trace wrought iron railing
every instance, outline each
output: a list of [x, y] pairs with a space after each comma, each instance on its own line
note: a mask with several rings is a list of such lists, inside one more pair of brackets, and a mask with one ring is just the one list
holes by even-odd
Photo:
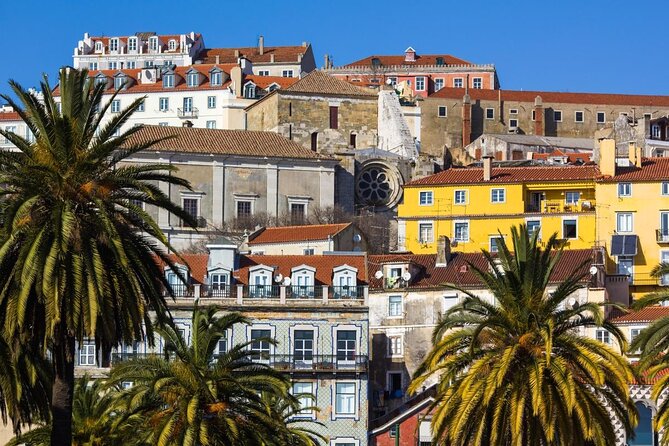
[[196, 118], [199, 116], [199, 112], [198, 108], [194, 107], [193, 107], [189, 109], [177, 108], [177, 114], [179, 118]]
[[334, 286], [330, 288], [330, 297], [334, 299], [364, 299], [364, 286]]
[[656, 239], [658, 243], [669, 243], [669, 228], [663, 228], [656, 230]]
[[274, 298], [278, 299], [280, 296], [280, 285], [250, 285], [244, 288], [244, 298], [258, 299], [267, 298]]
[[217, 298], [221, 299], [230, 298], [236, 298], [236, 287], [228, 285], [208, 285], [206, 284], [201, 286], [201, 293], [200, 297], [205, 298]]
[[194, 293], [193, 286], [185, 284], [179, 283], [181, 284], [170, 284], [171, 294], [175, 297], [194, 297]]
[[318, 299], [322, 298], [322, 287], [318, 286], [304, 286], [294, 285], [286, 288], [286, 298], [293, 299]]

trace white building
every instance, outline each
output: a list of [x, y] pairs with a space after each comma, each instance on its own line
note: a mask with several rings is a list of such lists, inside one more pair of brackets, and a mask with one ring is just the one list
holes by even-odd
[[85, 32], [83, 39], [79, 41], [73, 55], [73, 67], [78, 69], [101, 70], [132, 69], [166, 65], [187, 66], [193, 64], [196, 57], [204, 48], [204, 41], [201, 34], [192, 32], [188, 34], [168, 35], [158, 35], [152, 32], [139, 32], [132, 36], [91, 36]]

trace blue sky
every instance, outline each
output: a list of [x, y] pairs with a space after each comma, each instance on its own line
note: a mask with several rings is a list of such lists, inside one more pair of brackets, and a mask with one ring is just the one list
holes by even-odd
[[451, 0], [412, 2], [392, 0], [376, 1], [245, 1], [134, 0], [80, 1], [0, 0], [0, 61], [0, 92], [8, 92], [7, 79], [16, 79], [26, 87], [37, 85], [43, 71], [54, 77], [60, 66], [71, 63], [73, 49], [86, 31], [94, 35], [128, 35], [140, 30], [167, 33], [202, 32], [208, 47], [254, 45], [259, 35], [264, 34], [266, 45], [289, 45], [309, 41], [313, 46], [318, 66], [322, 65], [324, 53], [332, 54], [336, 66], [372, 54], [398, 54], [411, 45], [420, 53], [445, 53], [477, 63], [495, 63], [503, 89], [603, 92], [669, 95], [669, 85], [666, 80], [669, 64], [665, 49], [668, 2], [631, 2], [625, 1], [563, 0], [555, 2], [506, 0], [488, 1]]

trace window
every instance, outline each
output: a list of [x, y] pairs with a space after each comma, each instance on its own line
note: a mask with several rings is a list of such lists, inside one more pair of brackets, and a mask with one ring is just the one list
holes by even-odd
[[[660, 227], [658, 241], [662, 241], [664, 242], [669, 241], [669, 212], [660, 212]], [[669, 259], [667, 259], [667, 263], [669, 263]]]
[[314, 255], [315, 253], [315, 252], [314, 248], [306, 248], [304, 249], [303, 250], [303, 255]]
[[424, 91], [425, 89], [425, 77], [419, 76], [417, 77], [416, 78], [416, 90], [419, 91]]
[[467, 242], [469, 239], [469, 222], [454, 222], [454, 240], [460, 242]]
[[221, 72], [215, 71], [217, 72], [212, 72], [210, 78], [210, 82], [211, 86], [218, 86], [222, 85], [222, 76]]
[[289, 70], [283, 70], [282, 73], [282, 77], [293, 77], [293, 70], [291, 69]]
[[294, 333], [293, 354], [296, 361], [313, 361], [314, 343], [314, 330], [295, 330]]
[[631, 282], [633, 279], [633, 256], [617, 256], [617, 273], [620, 274], [628, 275], [628, 280]]
[[89, 70], [91, 71], [98, 70], [98, 63], [96, 62], [90, 62], [89, 65]]
[[509, 122], [509, 127], [513, 129], [517, 128], [518, 126], [518, 119], [510, 119]]
[[445, 106], [438, 106], [438, 117], [447, 117], [447, 107]]
[[463, 78], [457, 78], [453, 79], [453, 87], [456, 88], [463, 88]]
[[103, 43], [100, 41], [96, 41], [95, 44], [95, 51], [98, 52], [102, 52], [103, 50]]
[[221, 355], [227, 353], [228, 349], [228, 334], [226, 329], [221, 335], [221, 336], [218, 341], [217, 346], [217, 350], [219, 355]]
[[199, 200], [195, 198], [182, 198], [183, 206], [184, 211], [190, 215], [195, 218], [198, 217], [198, 202]]
[[336, 333], [336, 355], [338, 361], [352, 361], [355, 359], [356, 351], [356, 330], [338, 330]]
[[527, 230], [530, 235], [532, 235], [536, 232], [540, 231], [541, 221], [539, 220], [527, 220], [526, 224]]
[[[665, 251], [660, 252], [660, 263], [669, 263], [669, 250]], [[668, 273], [661, 276], [659, 281], [660, 285], [665, 286], [669, 286], [669, 273]], [[666, 300], [664, 304], [663, 302], [663, 306], [667, 305]]]
[[290, 210], [291, 224], [296, 225], [304, 223], [306, 212], [306, 204], [302, 203], [290, 203]]
[[432, 223], [419, 223], [419, 243], [433, 243], [433, 227]]
[[169, 98], [165, 97], [161, 97], [160, 99], [159, 97], [159, 111], [164, 112], [170, 111], [169, 110]]
[[489, 239], [489, 252], [493, 253], [497, 253], [499, 249], [499, 244], [501, 244], [501, 241], [499, 236], [491, 236]]
[[224, 274], [212, 274], [210, 278], [210, 283], [212, 290], [221, 290], [225, 289], [227, 281], [227, 276]]
[[393, 317], [400, 317], [403, 315], [402, 304], [402, 296], [389, 296], [388, 316]]
[[536, 121], [536, 110], [532, 110], [531, 115], [531, 119], [532, 121]]
[[252, 83], [247, 83], [244, 87], [244, 98], [251, 99], [255, 99], [256, 97], [256, 85]]
[[207, 121], [206, 122], [206, 128], [211, 129], [216, 129], [216, 121], [214, 120], [209, 120]]
[[193, 110], [193, 98], [191, 97], [184, 97], [183, 100], [183, 112], [186, 113], [191, 113]]
[[335, 384], [336, 391], [335, 400], [335, 415], [355, 415], [356, 411], [356, 384], [353, 382], [348, 383], [340, 382]]
[[298, 399], [300, 410], [295, 413], [295, 417], [312, 417], [314, 413], [313, 409], [309, 409], [314, 406], [313, 397], [313, 382], [294, 382], [292, 388], [292, 394]]
[[490, 120], [494, 119], [495, 114], [494, 112], [494, 108], [486, 108], [485, 111], [486, 114], [485, 115], [486, 119]]
[[389, 393], [390, 398], [397, 398], [402, 396], [402, 372], [387, 372], [387, 389]]
[[144, 68], [150, 68], [154, 66], [154, 62], [150, 60], [145, 60], [144, 63]]
[[131, 69], [135, 69], [136, 67], [136, 61], [127, 61], [126, 64], [126, 68]]
[[162, 126], [167, 126], [170, 124], [167, 122], [159, 122], [159, 124], [157, 125]]
[[318, 150], [318, 132], [313, 132], [311, 135], [311, 150], [315, 152], [319, 151]]
[[510, 115], [517, 115], [518, 113], [518, 109], [510, 109], [509, 112]]
[[357, 144], [357, 136], [355, 133], [351, 133], [350, 136], [349, 143], [349, 147], [352, 148], [356, 148]]
[[133, 37], [130, 37], [128, 40], [128, 50], [131, 51], [136, 51], [137, 49], [137, 38]]
[[466, 204], [467, 200], [467, 191], [465, 190], [456, 190], [454, 193], [454, 203], [460, 205]]
[[137, 108], [137, 112], [144, 112], [145, 110], [145, 100], [142, 100], [139, 104]]
[[419, 194], [419, 204], [422, 206], [432, 205], [433, 203], [433, 192], [431, 191], [420, 191]]
[[661, 194], [667, 196], [665, 195], [669, 195], [669, 182], [665, 182], [667, 181], [661, 183]]
[[617, 224], [617, 229], [616, 229], [618, 233], [628, 233], [633, 232], [633, 214], [628, 212], [619, 212], [616, 214]]
[[473, 77], [472, 88], [475, 89], [482, 89], [482, 78], [475, 77], [474, 79]]
[[237, 200], [236, 218], [249, 218], [252, 214], [252, 202], [247, 200]]
[[258, 70], [258, 75], [261, 76], [268, 76], [270, 75], [270, 71], [268, 70]]
[[505, 201], [505, 189], [492, 189], [491, 192], [491, 202], [494, 203], [504, 203]]
[[166, 88], [173, 88], [174, 86], [174, 75], [172, 74], [165, 74], [163, 77], [163, 87]]
[[387, 356], [392, 357], [403, 356], [403, 340], [402, 336], [388, 336], [388, 343]]
[[109, 40], [109, 50], [114, 52], [118, 51], [119, 46], [119, 42], [118, 38], [113, 38]]
[[580, 192], [578, 191], [569, 191], [565, 193], [565, 203], [569, 205], [576, 205], [580, 199]]
[[255, 360], [268, 360], [271, 350], [271, 345], [268, 338], [271, 338], [271, 330], [267, 329], [251, 329], [251, 346], [250, 350], [252, 353], [251, 358]]
[[112, 70], [116, 70], [118, 67], [118, 63], [115, 61], [110, 61], [108, 65], [108, 69]]
[[209, 109], [217, 108], [216, 107], [216, 96], [208, 96], [207, 101], [207, 105]]
[[596, 331], [596, 338], [598, 341], [606, 344], [610, 344], [610, 334], [608, 331], [599, 329], [597, 330]]
[[150, 50], [155, 51], [158, 49], [158, 38], [154, 36], [149, 39], [149, 46]]
[[330, 128], [333, 129], [338, 129], [338, 106], [330, 106], [329, 109], [329, 116]]
[[606, 113], [604, 112], [597, 112], [596, 115], [596, 119], [598, 124], [602, 124], [606, 122]]
[[582, 111], [575, 111], [575, 122], [579, 123], [583, 123], [584, 121], [584, 112]]
[[194, 87], [198, 86], [199, 76], [200, 75], [196, 72], [191, 72], [187, 74], [187, 86], [190, 87]]
[[577, 219], [564, 219], [563, 222], [562, 234], [562, 238], [567, 239], [577, 239]]
[[437, 91], [438, 91], [444, 87], [444, 79], [442, 78], [438, 78], [434, 80], [434, 86], [435, 84], [434, 90]]
[[562, 111], [558, 110], [554, 110], [553, 115], [553, 120], [556, 122], [562, 122]]
[[168, 47], [169, 51], [172, 51], [176, 50], [176, 46], [177, 46], [176, 42], [174, 39], [170, 39], [168, 42]]
[[630, 197], [631, 195], [631, 183], [619, 183], [618, 186], [618, 196], [621, 197]]
[[81, 346], [79, 350], [79, 365], [84, 366], [96, 366], [96, 346], [94, 342], [90, 341], [85, 341]]
[[111, 104], [111, 112], [114, 113], [119, 113], [120, 111], [120, 100], [113, 100]]
[[653, 124], [651, 127], [651, 138], [654, 139], [660, 139], [661, 135], [661, 130], [659, 125]]
[[641, 329], [634, 329], [634, 328], [630, 330], [630, 343], [633, 342], [636, 337], [641, 333]]

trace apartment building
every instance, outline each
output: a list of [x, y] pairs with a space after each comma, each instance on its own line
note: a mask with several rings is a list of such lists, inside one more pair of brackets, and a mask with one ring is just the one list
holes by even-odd
[[[300, 225], [294, 226], [262, 227], [247, 236], [242, 248], [254, 254], [275, 255], [307, 255], [322, 254], [335, 251], [344, 251], [367, 252], [367, 242], [361, 231], [352, 223], [339, 223], [336, 224]], [[304, 221], [305, 213], [301, 207], [297, 206], [291, 209], [291, 220]]]

